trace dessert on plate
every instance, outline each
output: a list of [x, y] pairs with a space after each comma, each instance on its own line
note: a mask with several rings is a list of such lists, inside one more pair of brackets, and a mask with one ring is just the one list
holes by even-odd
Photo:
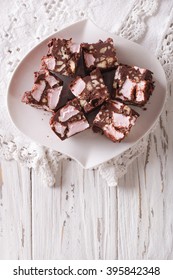
[[34, 72], [34, 83], [33, 87], [31, 91], [26, 91], [23, 96], [22, 98], [22, 102], [29, 104], [35, 107], [41, 109], [39, 108], [44, 109], [48, 111], [55, 111], [60, 101], [62, 93], [63, 83], [58, 77], [52, 74], [47, 70], [43, 68], [38, 72]]
[[68, 101], [66, 105], [59, 109], [52, 117], [50, 121], [50, 125], [52, 129], [57, 135], [61, 140], [63, 140], [89, 128], [89, 124], [82, 110], [82, 108], [77, 98], [74, 99], [69, 101]]
[[150, 97], [154, 89], [154, 84], [152, 76], [152, 72], [150, 70], [138, 67], [137, 66], [119, 65], [116, 70], [115, 73], [113, 84], [113, 98], [117, 98], [122, 101], [129, 104], [141, 106], [145, 105]]
[[109, 100], [102, 106], [99, 112], [96, 116], [93, 122], [93, 131], [95, 132], [99, 132], [114, 142], [119, 142], [124, 139], [124, 137], [128, 135], [131, 129], [135, 124], [138, 117], [139, 116], [137, 112], [136, 112], [127, 105], [126, 105], [121, 102], [114, 100]]
[[55, 133], [62, 141], [91, 127], [94, 132], [99, 132], [104, 135], [113, 142], [120, 142], [128, 135], [135, 124], [139, 115], [135, 110], [129, 107], [129, 105], [142, 106], [146, 104], [150, 97], [154, 89], [153, 73], [149, 70], [136, 66], [131, 66], [123, 64], [118, 64], [115, 47], [111, 37], [104, 41], [100, 40], [95, 43], [77, 43], [72, 41], [72, 39], [53, 38], [48, 44], [48, 52], [41, 60], [41, 69], [35, 73], [34, 85], [32, 89], [24, 93], [22, 100], [26, 104], [52, 112], [53, 114], [50, 120], [50, 126]]
[[110, 95], [106, 86], [104, 83], [103, 78], [99, 69], [97, 68], [91, 72], [89, 76], [81, 77], [77, 77], [71, 82], [70, 87], [72, 93], [78, 98], [80, 103], [82, 107], [86, 113], [91, 111], [101, 105], [102, 103], [110, 98]]
[[83, 51], [84, 60], [86, 69], [88, 70], [92, 70], [96, 68], [100, 68], [102, 70], [108, 70], [114, 68], [118, 64], [116, 54], [116, 50], [114, 46], [113, 39], [109, 38], [106, 38], [108, 39], [104, 41], [100, 40], [96, 43], [83, 43], [82, 42], [81, 47]]
[[59, 74], [67, 76], [72, 76], [75, 74], [80, 56], [80, 49], [81, 51], [80, 44], [78, 44], [73, 42], [72, 39], [67, 39], [53, 38], [48, 44], [49, 49], [47, 55], [42, 58], [42, 63], [43, 67], [45, 67], [49, 70], [53, 71]]

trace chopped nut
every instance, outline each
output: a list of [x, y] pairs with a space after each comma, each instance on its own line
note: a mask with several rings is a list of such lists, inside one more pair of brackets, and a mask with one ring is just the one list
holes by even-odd
[[79, 114], [75, 117], [79, 120], [81, 119], [81, 115]]
[[86, 86], [87, 90], [90, 91], [93, 89], [92, 83], [90, 82], [88, 82]]
[[96, 80], [92, 80], [92, 83], [95, 88], [97, 85], [99, 85], [99, 82]]
[[97, 60], [100, 61], [100, 62], [106, 59], [104, 58], [106, 57], [99, 57], [101, 58]]
[[68, 59], [69, 56], [66, 54], [66, 50], [62, 47], [61, 48], [62, 58], [64, 59]]
[[105, 122], [108, 124], [112, 123], [111, 122], [110, 118], [108, 117], [106, 117]]
[[104, 47], [100, 49], [100, 53], [105, 53], [107, 49], [107, 47]]
[[42, 100], [43, 103], [47, 103], [47, 99], [44, 97]]
[[97, 78], [97, 76], [95, 75], [90, 75], [92, 80], [98, 79]]
[[102, 68], [106, 68], [106, 60], [103, 61], [97, 64], [98, 67]]
[[80, 103], [83, 108], [87, 103], [86, 100], [80, 100]]
[[115, 88], [116, 90], [117, 86], [117, 82], [114, 81], [113, 84], [113, 88]]
[[113, 57], [107, 57], [106, 59], [109, 65], [110, 64], [113, 62], [113, 59], [114, 61]]
[[71, 70], [74, 74], [75, 71], [75, 64], [73, 60], [70, 60], [69, 62]]
[[130, 107], [129, 108], [126, 104], [124, 107], [124, 111], [129, 115], [131, 110]]
[[63, 61], [57, 61], [56, 64], [58, 65], [62, 65], [63, 63]]

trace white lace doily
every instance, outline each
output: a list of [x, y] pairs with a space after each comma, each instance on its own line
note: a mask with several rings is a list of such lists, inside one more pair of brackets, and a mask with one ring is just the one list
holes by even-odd
[[[43, 174], [45, 184], [52, 186], [55, 182], [55, 176], [60, 160], [65, 157], [61, 154], [34, 143], [18, 131], [13, 125], [10, 120], [7, 112], [6, 101], [7, 87], [14, 70], [17, 65], [30, 49], [51, 34], [74, 22], [84, 18], [89, 18], [100, 27], [110, 32], [112, 32], [131, 40], [137, 41], [146, 47], [150, 47], [151, 51], [155, 53], [164, 67], [168, 80], [172, 80], [173, 68], [173, 7], [172, 0], [161, 1], [157, 0], [129, 0], [123, 1], [123, 6], [121, 0], [109, 0], [105, 1], [101, 0], [62, 0], [40, 1], [30, 0], [26, 1], [22, 0], [10, 0], [1, 2], [1, 14], [0, 18], [1, 28], [0, 39], [1, 37], [1, 44], [0, 55], [1, 59], [0, 78], [1, 90], [0, 95], [1, 99], [0, 110], [0, 156], [7, 160], [14, 159], [28, 167], [37, 169]], [[148, 140], [148, 134], [143, 139], [138, 142], [134, 147], [112, 160], [97, 167], [102, 177], [106, 179], [109, 186], [115, 186], [117, 183], [117, 179], [127, 171], [127, 166], [138, 156], [144, 151]]]

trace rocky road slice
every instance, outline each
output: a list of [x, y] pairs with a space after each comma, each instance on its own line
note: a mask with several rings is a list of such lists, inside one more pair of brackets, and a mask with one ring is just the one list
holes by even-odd
[[96, 116], [93, 122], [93, 131], [95, 132], [99, 132], [114, 142], [121, 142], [129, 133], [131, 129], [135, 124], [136, 121], [138, 117], [138, 113], [133, 110], [128, 106], [124, 104], [121, 102], [114, 100], [110, 100], [104, 104], [101, 108], [99, 112]]
[[150, 70], [142, 68], [135, 66], [132, 67], [127, 65], [121, 65], [116, 69], [113, 84], [113, 98], [116, 98], [128, 104], [136, 105], [141, 106], [145, 105], [148, 100], [150, 97], [154, 89], [154, 84], [152, 74], [153, 74]]
[[115, 66], [119, 63], [117, 63], [116, 50], [114, 46], [113, 39], [109, 38], [105, 41], [100, 40], [96, 43], [91, 43], [93, 44], [86, 43], [82, 43], [81, 45], [83, 52], [85, 65], [87, 70], [92, 70], [96, 68], [100, 68], [102, 70], [109, 70], [116, 67]]
[[35, 77], [34, 81], [34, 85], [31, 91], [26, 91], [23, 96], [22, 98], [22, 102], [23, 102], [30, 105], [40, 109], [44, 109], [48, 111], [56, 111], [56, 109], [60, 101], [62, 92], [63, 84], [63, 82], [57, 77], [52, 74], [47, 70], [46, 69], [42, 69], [38, 72], [34, 73]]
[[76, 72], [78, 63], [80, 56], [80, 49], [81, 51], [80, 44], [73, 43], [72, 39], [59, 39], [54, 38], [48, 43], [49, 51], [48, 49], [48, 54], [42, 58], [42, 66], [47, 68], [47, 69], [66, 76], [73, 76]]
[[99, 106], [105, 101], [109, 99], [110, 97], [108, 90], [105, 84], [104, 83], [100, 70], [97, 68], [90, 73], [90, 75], [82, 78], [78, 76], [71, 82], [70, 87], [71, 92], [79, 99], [80, 104], [86, 113], [90, 112], [91, 111]]
[[90, 125], [85, 117], [79, 102], [77, 98], [71, 100], [63, 107], [58, 110], [51, 119], [50, 121], [50, 125], [52, 129], [61, 140], [63, 140], [72, 136], [87, 129]]

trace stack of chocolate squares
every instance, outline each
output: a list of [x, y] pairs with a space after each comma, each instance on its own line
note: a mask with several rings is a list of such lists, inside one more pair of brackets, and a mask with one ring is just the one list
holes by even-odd
[[35, 73], [34, 85], [32, 90], [24, 93], [22, 100], [26, 104], [52, 112], [53, 114], [50, 121], [50, 125], [52, 129], [61, 140], [68, 138], [91, 127], [94, 132], [100, 132], [114, 142], [120, 142], [124, 137], [128, 135], [132, 127], [134, 126], [139, 115], [136, 111], [129, 107], [129, 104], [137, 106], [144, 106], [150, 97], [154, 89], [154, 83], [151, 71], [135, 66], [124, 65], [118, 62], [113, 41], [110, 37], [104, 41], [100, 40], [96, 43], [91, 44], [87, 43], [77, 44], [70, 39], [57, 39], [53, 38], [48, 44], [48, 54], [42, 58], [41, 67], [39, 71]]

